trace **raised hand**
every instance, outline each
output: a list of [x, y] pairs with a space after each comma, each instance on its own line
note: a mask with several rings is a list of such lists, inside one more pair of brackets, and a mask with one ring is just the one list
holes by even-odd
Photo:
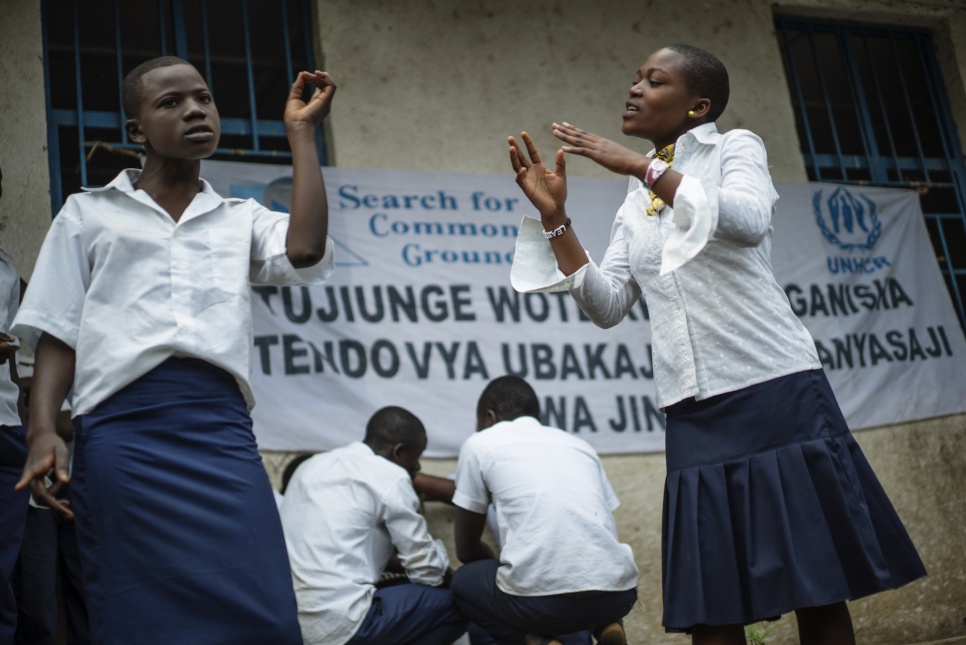
[[[314, 128], [328, 115], [336, 88], [335, 82], [327, 72], [317, 70], [313, 73], [303, 71], [299, 73], [291, 87], [289, 96], [286, 102], [283, 119], [287, 127], [306, 125]], [[316, 88], [307, 103], [302, 97], [306, 84], [313, 84]]]
[[561, 124], [554, 123], [552, 126], [554, 135], [566, 144], [562, 149], [565, 153], [579, 155], [589, 158], [608, 170], [621, 175], [633, 175], [643, 180], [647, 168], [650, 160], [645, 156], [609, 140], [587, 132], [565, 122]]
[[544, 164], [530, 136], [525, 131], [520, 135], [527, 149], [525, 154], [513, 136], [508, 137], [510, 161], [516, 176], [516, 181], [535, 208], [540, 212], [542, 219], [548, 220], [563, 213], [567, 194], [565, 166], [565, 157], [562, 150], [558, 150], [555, 157], [555, 172], [551, 172]]

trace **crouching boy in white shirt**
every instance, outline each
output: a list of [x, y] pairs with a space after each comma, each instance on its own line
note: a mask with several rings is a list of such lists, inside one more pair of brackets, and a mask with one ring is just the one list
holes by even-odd
[[[506, 376], [493, 380], [483, 391], [477, 406], [478, 432], [464, 443], [459, 454], [454, 497], [456, 551], [464, 565], [454, 573], [452, 590], [462, 614], [503, 643], [554, 643], [553, 636], [591, 629], [600, 644], [625, 645], [624, 633], [620, 622], [636, 602], [637, 569], [630, 546], [618, 542], [613, 512], [619, 503], [594, 449], [583, 440], [540, 423], [538, 398], [531, 387], [519, 377]], [[498, 559], [481, 539], [489, 502], [494, 504], [504, 544]]]
[[[423, 645], [449, 645], [466, 631], [466, 621], [461, 617], [446, 586], [450, 575], [449, 560], [444, 545], [429, 534], [412, 481], [428, 441], [421, 421], [402, 407], [386, 407], [376, 412], [368, 422], [364, 440], [308, 459], [296, 470], [289, 483], [280, 513], [291, 565], [303, 638], [306, 645], [320, 644], [385, 645], [416, 643]], [[376, 584], [392, 558], [397, 558], [411, 583], [376, 589]]]

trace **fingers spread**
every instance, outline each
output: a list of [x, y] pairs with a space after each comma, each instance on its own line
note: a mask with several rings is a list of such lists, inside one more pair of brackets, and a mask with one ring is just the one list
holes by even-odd
[[538, 164], [542, 163], [540, 155], [531, 137], [526, 132], [522, 132], [521, 136], [526, 146], [529, 157], [533, 164]]
[[519, 169], [526, 169], [532, 166], [530, 162], [522, 152], [516, 140], [512, 136], [507, 138], [510, 146], [511, 165], [512, 163], [515, 171], [519, 171]]
[[556, 174], [562, 177], [565, 177], [566, 172], [566, 165], [565, 150], [561, 148], [557, 150], [555, 157], [555, 170]]

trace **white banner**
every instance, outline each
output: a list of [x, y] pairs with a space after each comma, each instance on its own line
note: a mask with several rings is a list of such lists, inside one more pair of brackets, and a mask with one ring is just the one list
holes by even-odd
[[[475, 429], [475, 405], [482, 388], [491, 379], [510, 372], [526, 378], [539, 394], [546, 422], [585, 438], [601, 453], [659, 452], [664, 446], [663, 414], [656, 408], [646, 307], [642, 304], [618, 327], [602, 331], [584, 318], [568, 294], [517, 294], [508, 283], [517, 227], [523, 214], [534, 214], [510, 176], [324, 168], [337, 269], [330, 283], [320, 287], [254, 287], [253, 300], [255, 335], [253, 382], [257, 403], [252, 415], [262, 450], [327, 450], [361, 438], [368, 418], [379, 406], [403, 405], [423, 420], [430, 438], [426, 456], [452, 456]], [[914, 192], [801, 183], [777, 185], [782, 198], [775, 221], [774, 269], [795, 310], [811, 331], [843, 410], [854, 429], [966, 411], [961, 380], [966, 343], [943, 284]], [[612, 219], [626, 191], [626, 180], [571, 179], [567, 206], [584, 245], [598, 260], [606, 247]], [[288, 211], [291, 170], [282, 166], [205, 161], [202, 173], [223, 196], [253, 197], [274, 210]]]

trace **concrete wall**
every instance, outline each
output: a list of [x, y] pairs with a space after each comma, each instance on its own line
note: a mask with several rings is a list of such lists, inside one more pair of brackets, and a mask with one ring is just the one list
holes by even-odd
[[[751, 127], [766, 140], [775, 179], [802, 180], [806, 177], [799, 150], [793, 115], [772, 22], [773, 10], [841, 19], [921, 26], [933, 29], [942, 73], [960, 132], [966, 132], [966, 12], [945, 1], [803, 0], [775, 5], [765, 0], [694, 0], [690, 3], [618, 0], [599, 3], [565, 0], [462, 2], [458, 0], [317, 0], [317, 27], [326, 68], [334, 74], [340, 87], [330, 126], [334, 164], [349, 167], [411, 168], [505, 174], [509, 183], [505, 137], [527, 128], [545, 152], [556, 148], [548, 127], [553, 120], [566, 120], [607, 137], [619, 139], [620, 112], [633, 73], [651, 50], [671, 41], [694, 42], [720, 54], [732, 74], [733, 100], [719, 127]], [[861, 644], [909, 643], [966, 634], [966, 415], [860, 432], [856, 434], [931, 572], [924, 581], [851, 604]], [[39, 0], [0, 0], [0, 166], [5, 170], [4, 195], [0, 202], [0, 240], [27, 276], [49, 220], [49, 181], [47, 167]], [[665, 636], [660, 626], [660, 522], [665, 460], [658, 454], [607, 457], [604, 464], [623, 504], [617, 513], [620, 536], [634, 547], [641, 573], [640, 602], [627, 621], [633, 643], [686, 643], [686, 636]], [[428, 506], [432, 530], [451, 541], [451, 517], [447, 507]], [[794, 642], [794, 618], [780, 620], [767, 643]], [[577, 159], [568, 166], [571, 176], [607, 176], [594, 164]], [[290, 454], [266, 453], [266, 465], [275, 483]], [[448, 474], [455, 468], [452, 459], [423, 463], [427, 473]], [[643, 151], [647, 143], [626, 141]]]
[[0, 167], [3, 173], [3, 194], [0, 200], [0, 244], [13, 258], [23, 278], [29, 278], [36, 255], [50, 222], [49, 174], [47, 156], [44, 77], [40, 1], [0, 0]]
[[[563, 0], [523, 3], [512, 0], [492, 0], [482, 3], [436, 0], [390, 1], [319, 0], [317, 20], [325, 67], [340, 83], [330, 126], [336, 165], [363, 168], [408, 168], [505, 174], [510, 183], [505, 137], [527, 129], [546, 153], [557, 147], [549, 131], [552, 120], [565, 120], [606, 137], [620, 139], [620, 114], [633, 73], [651, 51], [668, 42], [693, 42], [716, 52], [730, 69], [733, 98], [719, 128], [750, 127], [765, 139], [775, 179], [806, 180], [793, 113], [773, 24], [773, 12], [932, 28], [942, 71], [960, 132], [966, 131], [966, 102], [962, 78], [966, 77], [966, 11], [942, 2], [806, 0], [776, 4], [762, 0], [709, 0], [686, 3], [616, 0], [600, 3]], [[909, 643], [966, 634], [966, 416], [859, 432], [857, 436], [918, 547], [931, 575], [923, 581], [851, 604], [859, 644]], [[660, 526], [664, 464], [663, 455], [605, 457], [605, 467], [624, 505], [616, 512], [622, 539], [633, 545], [641, 572], [640, 602], [628, 620], [629, 637], [636, 643], [686, 643], [687, 637], [664, 634], [660, 624]], [[440, 536], [451, 539], [451, 515], [445, 507], [430, 505], [431, 526]], [[775, 625], [767, 643], [796, 642], [795, 618], [787, 617]], [[571, 176], [607, 176], [606, 172], [586, 160], [574, 159], [567, 166]], [[454, 471], [453, 460], [424, 462], [425, 471], [444, 475]], [[646, 151], [647, 142], [624, 140], [624, 144]]]

